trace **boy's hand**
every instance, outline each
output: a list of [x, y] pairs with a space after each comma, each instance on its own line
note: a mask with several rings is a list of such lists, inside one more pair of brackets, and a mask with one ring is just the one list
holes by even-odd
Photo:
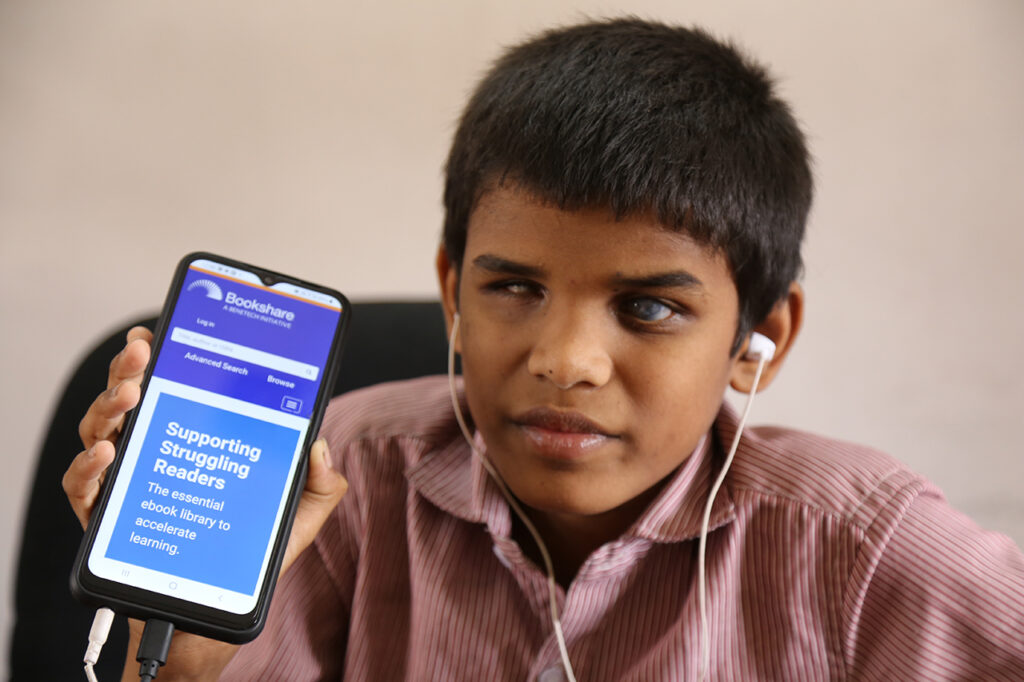
[[[91, 516], [105, 473], [115, 454], [114, 444], [119, 436], [126, 412], [139, 403], [140, 385], [150, 354], [151, 333], [141, 326], [129, 330], [126, 347], [111, 362], [107, 389], [97, 397], [80, 423], [79, 432], [86, 449], [73, 460], [63, 478], [63, 487], [75, 513], [84, 528]], [[347, 490], [347, 483], [341, 475], [331, 469], [326, 442], [321, 438], [311, 448], [306, 486], [299, 503], [282, 564], [282, 574], [312, 541], [329, 514], [337, 505]], [[237, 650], [235, 646], [185, 633], [175, 633], [167, 667], [161, 669], [161, 680], [179, 673], [192, 679], [215, 679]], [[127, 663], [123, 680], [139, 679], [134, 659], [143, 623], [130, 620], [130, 637]]]
[[79, 424], [79, 434], [86, 449], [73, 460], [63, 479], [63, 486], [75, 513], [83, 527], [87, 524], [107, 468], [114, 458], [114, 444], [119, 436], [126, 412], [138, 403], [140, 396], [140, 386], [150, 355], [151, 332], [143, 327], [134, 327], [128, 332], [126, 346], [111, 362], [106, 390], [96, 398]]

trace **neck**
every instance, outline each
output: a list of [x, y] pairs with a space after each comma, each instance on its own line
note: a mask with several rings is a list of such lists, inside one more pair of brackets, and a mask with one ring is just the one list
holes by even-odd
[[[594, 515], [580, 515], [545, 512], [526, 507], [524, 509], [535, 526], [545, 545], [551, 558], [557, 583], [567, 589], [586, 559], [600, 547], [622, 536], [636, 521], [661, 489], [662, 482], [619, 507]], [[512, 536], [523, 550], [524, 554], [540, 567], [544, 566], [541, 554], [529, 532], [519, 519], [513, 514]]]

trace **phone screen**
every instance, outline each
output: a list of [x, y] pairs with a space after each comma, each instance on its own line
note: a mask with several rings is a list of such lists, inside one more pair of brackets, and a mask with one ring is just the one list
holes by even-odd
[[230, 613], [247, 614], [255, 608], [271, 561], [274, 542], [300, 463], [342, 314], [343, 299], [284, 281], [267, 286], [258, 274], [232, 264], [201, 258], [189, 263], [172, 309], [137, 414], [87, 560], [88, 570], [97, 577]]

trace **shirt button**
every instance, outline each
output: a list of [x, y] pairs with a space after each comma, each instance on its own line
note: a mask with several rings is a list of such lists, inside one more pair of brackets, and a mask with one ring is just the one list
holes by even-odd
[[511, 562], [509, 560], [498, 546], [499, 545], [493, 545], [493, 551], [495, 555], [501, 564], [507, 569], [511, 570], [512, 568]]
[[566, 682], [566, 677], [563, 669], [560, 665], [556, 665], [541, 672], [538, 678], [538, 682]]

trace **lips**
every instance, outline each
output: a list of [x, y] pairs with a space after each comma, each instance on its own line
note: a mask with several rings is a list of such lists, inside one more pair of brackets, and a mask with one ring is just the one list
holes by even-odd
[[534, 408], [513, 418], [513, 422], [522, 432], [526, 438], [542, 456], [565, 460], [581, 458], [618, 437], [578, 412], [564, 412], [548, 408]]

